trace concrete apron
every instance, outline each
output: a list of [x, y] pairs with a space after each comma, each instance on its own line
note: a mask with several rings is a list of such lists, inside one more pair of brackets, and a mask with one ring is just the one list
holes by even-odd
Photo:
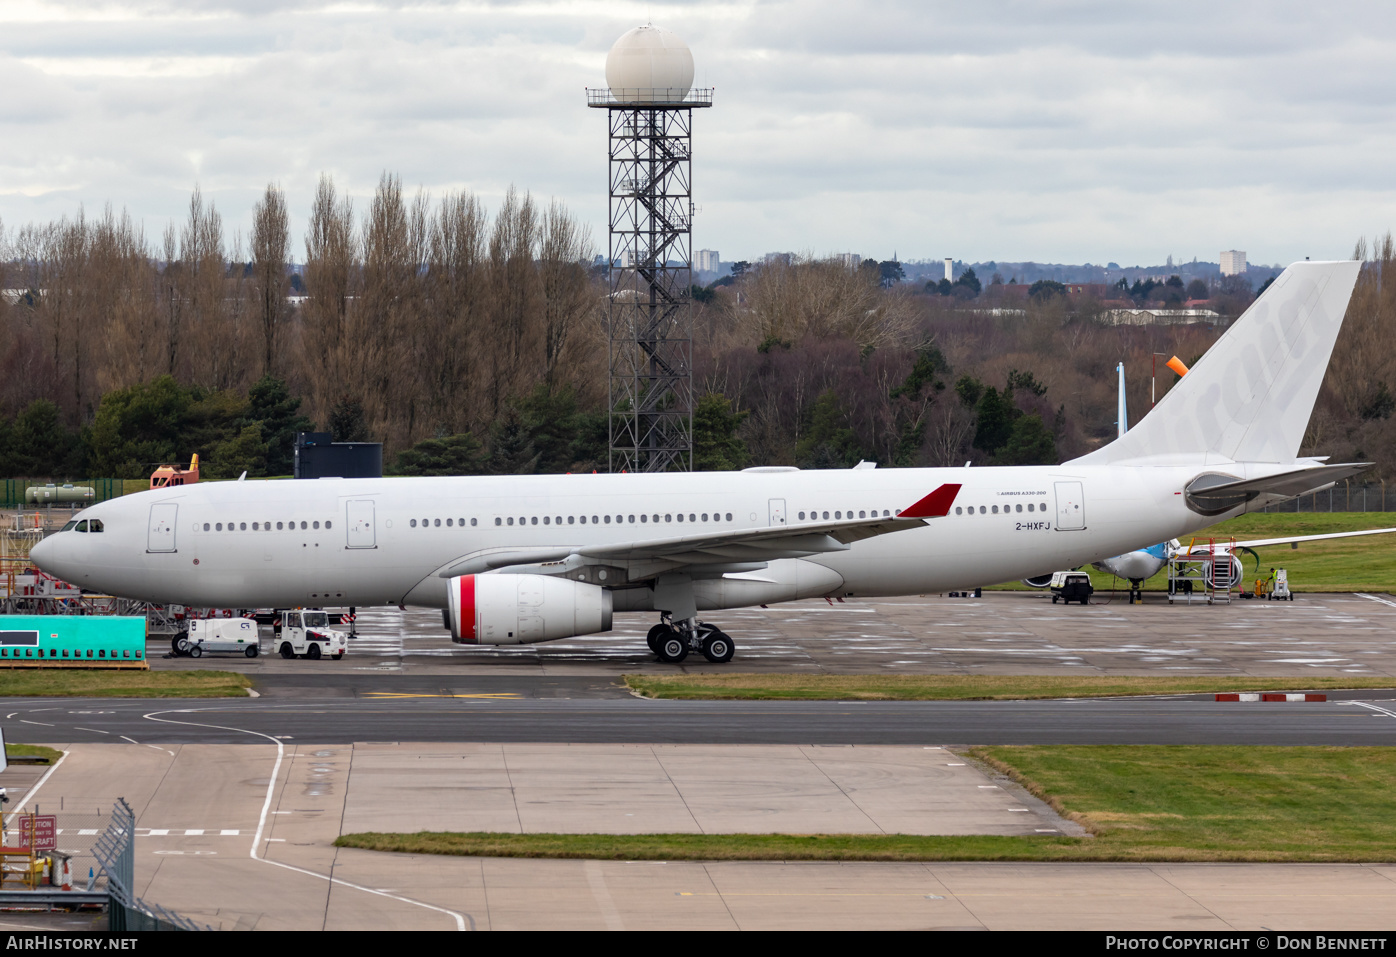
[[901, 928], [1302, 929], [1387, 928], [1396, 917], [1396, 865], [1264, 865], [672, 863], [458, 858], [334, 849], [332, 842], [341, 832], [441, 830], [600, 833], [678, 832], [1061, 833], [1073, 826], [1004, 781], [941, 748], [886, 747], [390, 744], [322, 745], [286, 742], [276, 745], [75, 745], [36, 799], [48, 809], [60, 799], [85, 806], [125, 796], [137, 813], [137, 893], [220, 929], [668, 929]]

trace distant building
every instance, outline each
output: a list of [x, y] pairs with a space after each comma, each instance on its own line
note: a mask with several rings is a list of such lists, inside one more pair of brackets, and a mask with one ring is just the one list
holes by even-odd
[[862, 260], [861, 254], [853, 253], [843, 253], [833, 257], [844, 266], [850, 270], [855, 270], [860, 267]]
[[1215, 310], [1196, 308], [1192, 309], [1132, 308], [1108, 310], [1101, 315], [1102, 322], [1112, 325], [1175, 325], [1195, 323], [1216, 323], [1221, 317]]
[[697, 253], [697, 260], [696, 262], [697, 270], [701, 272], [713, 272], [715, 273], [720, 271], [720, 256], [717, 250], [700, 249]]
[[947, 256], [944, 260], [944, 279], [948, 281], [953, 281], [953, 259]]
[[1223, 276], [1244, 275], [1247, 269], [1246, 252], [1238, 250], [1229, 250], [1220, 252], [1220, 271]]

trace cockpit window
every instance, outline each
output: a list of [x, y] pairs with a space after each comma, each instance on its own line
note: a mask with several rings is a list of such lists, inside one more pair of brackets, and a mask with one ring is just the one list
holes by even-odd
[[93, 519], [88, 522], [89, 531], [95, 533], [99, 533], [104, 531], [104, 525], [101, 520]]
[[65, 524], [59, 531], [67, 531], [72, 530], [76, 527], [77, 523], [76, 519]]
[[78, 522], [75, 531], [87, 533], [88, 529], [88, 522], [85, 520]]

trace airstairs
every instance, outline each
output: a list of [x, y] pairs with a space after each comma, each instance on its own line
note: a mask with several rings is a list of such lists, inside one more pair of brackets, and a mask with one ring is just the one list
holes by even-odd
[[1176, 602], [1188, 604], [1204, 602], [1208, 604], [1229, 603], [1240, 578], [1234, 574], [1233, 560], [1237, 540], [1231, 538], [1225, 540], [1209, 539], [1204, 543], [1194, 538], [1185, 549], [1179, 549], [1170, 555], [1168, 563], [1168, 597], [1170, 605]]

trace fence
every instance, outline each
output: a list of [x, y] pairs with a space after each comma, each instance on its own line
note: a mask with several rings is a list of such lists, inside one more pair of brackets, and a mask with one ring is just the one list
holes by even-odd
[[157, 905], [143, 901], [134, 895], [134, 840], [135, 834], [134, 813], [123, 798], [119, 798], [112, 809], [108, 826], [92, 845], [92, 852], [104, 872], [110, 897], [108, 930], [115, 932], [181, 930], [207, 930], [212, 928], [198, 925]]
[[[74, 888], [86, 889], [90, 871], [94, 881], [94, 890], [106, 890], [106, 882], [100, 863], [94, 855], [93, 846], [111, 822], [111, 814], [98, 807], [91, 807], [86, 810], [72, 810], [45, 803], [42, 807], [36, 804], [32, 809], [36, 814], [56, 816], [57, 820], [57, 850], [70, 856], [71, 874]], [[8, 847], [20, 846], [20, 818], [28, 815], [9, 814], [4, 833], [4, 844]]]
[[93, 489], [94, 497], [90, 500], [74, 503], [52, 503], [55, 508], [81, 508], [94, 503], [149, 489], [151, 481], [147, 478], [136, 479], [102, 478], [80, 479], [0, 479], [0, 508], [14, 508], [20, 506], [37, 507], [25, 501], [28, 488], [42, 488], [51, 484], [58, 486], [71, 485], [78, 488], [88, 487]]
[[1292, 501], [1264, 507], [1263, 511], [1267, 513], [1288, 512], [1377, 512], [1396, 511], [1396, 488], [1389, 495], [1385, 483], [1356, 485], [1345, 482], [1324, 491], [1303, 495]]

